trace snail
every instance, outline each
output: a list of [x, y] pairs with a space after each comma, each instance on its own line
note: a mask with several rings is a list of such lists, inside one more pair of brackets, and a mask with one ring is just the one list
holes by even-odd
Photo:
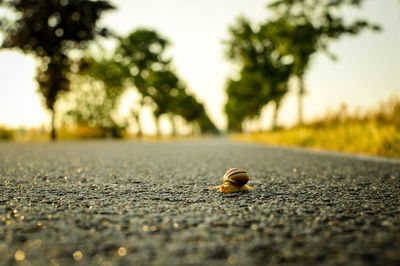
[[224, 193], [228, 193], [242, 191], [248, 191], [253, 189], [255, 189], [247, 185], [247, 183], [249, 179], [249, 177], [246, 171], [241, 169], [235, 168], [231, 168], [229, 169], [228, 169], [223, 177], [224, 184], [209, 188], [212, 189], [219, 188], [219, 191]]

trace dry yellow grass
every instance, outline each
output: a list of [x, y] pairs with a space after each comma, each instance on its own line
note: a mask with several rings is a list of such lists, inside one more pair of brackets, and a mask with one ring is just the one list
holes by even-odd
[[[8, 128], [4, 126], [0, 126], [0, 140], [8, 140], [20, 142], [35, 142], [50, 141], [50, 134], [46, 129], [30, 128], [24, 128], [16, 129]], [[77, 126], [69, 127], [63, 126], [57, 129], [57, 136], [58, 140], [77, 140], [100, 139], [105, 139], [110, 138], [103, 129], [89, 126]], [[198, 140], [204, 137], [203, 135], [163, 135], [159, 136], [155, 135], [146, 135], [138, 136], [134, 134], [129, 134], [128, 132], [124, 131], [121, 139], [132, 141], [157, 142], [161, 142], [181, 140]]]
[[252, 141], [271, 144], [310, 147], [315, 148], [335, 150], [359, 153], [374, 154], [395, 157], [400, 157], [400, 99], [392, 98], [384, 103], [376, 110], [367, 112], [365, 115], [353, 114], [347, 114], [344, 107], [334, 114], [329, 114], [304, 126], [274, 131], [248, 134], [237, 134], [232, 136], [233, 140]]
[[96, 127], [84, 126], [66, 127], [64, 126], [58, 129], [58, 135], [59, 139], [94, 139], [105, 138], [105, 131]]

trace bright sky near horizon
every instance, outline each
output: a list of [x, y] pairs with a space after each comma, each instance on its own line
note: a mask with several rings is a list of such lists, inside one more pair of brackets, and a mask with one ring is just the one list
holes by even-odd
[[[226, 98], [224, 90], [225, 81], [232, 73], [231, 65], [224, 57], [222, 41], [228, 38], [228, 28], [238, 16], [244, 15], [256, 23], [268, 18], [269, 14], [265, 7], [268, 1], [264, 0], [153, 0], [142, 1], [133, 0], [112, 0], [117, 10], [104, 15], [101, 23], [121, 34], [127, 34], [139, 27], [145, 27], [155, 29], [172, 42], [169, 52], [179, 74], [189, 87], [205, 105], [212, 119], [220, 128], [224, 128], [226, 121], [223, 108]], [[327, 56], [320, 54], [314, 57], [311, 68], [306, 77], [307, 94], [304, 103], [306, 120], [321, 116], [329, 109], [337, 109], [341, 103], [346, 103], [350, 110], [360, 107], [364, 109], [372, 107], [394, 95], [400, 96], [400, 1], [392, 0], [367, 0], [361, 9], [350, 9], [345, 11], [346, 18], [364, 18], [382, 25], [384, 31], [380, 33], [364, 32], [355, 37], [344, 37], [330, 45], [330, 50], [339, 57], [337, 62], [331, 61]], [[49, 124], [49, 116], [42, 103], [42, 96], [38, 94], [34, 77], [35, 73], [35, 62], [33, 58], [15, 51], [2, 50], [0, 54], [0, 124], [15, 127], [24, 126], [29, 127]], [[282, 124], [289, 125], [295, 123], [297, 116], [297, 107], [293, 89], [284, 100], [279, 119]], [[270, 108], [266, 108], [263, 117], [263, 127], [268, 128], [271, 122]], [[147, 132], [152, 132], [152, 126], [148, 126]]]

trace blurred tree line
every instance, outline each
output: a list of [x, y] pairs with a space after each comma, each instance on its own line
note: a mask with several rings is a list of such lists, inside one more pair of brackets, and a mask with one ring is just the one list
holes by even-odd
[[[38, 57], [38, 63], [36, 78], [46, 106], [52, 114], [52, 139], [56, 138], [55, 124], [55, 104], [60, 97], [69, 100], [63, 120], [78, 126], [86, 126], [100, 130], [102, 136], [121, 137], [126, 128], [131, 124], [136, 124], [139, 136], [143, 132], [140, 119], [144, 107], [150, 107], [156, 122], [157, 135], [161, 134], [160, 123], [162, 117], [166, 117], [170, 122], [173, 135], [177, 130], [177, 120], [182, 119], [199, 131], [205, 133], [216, 133], [217, 129], [207, 115], [204, 107], [189, 90], [173, 68], [172, 59], [167, 57], [165, 52], [170, 45], [169, 41], [154, 30], [138, 29], [125, 36], [118, 36], [106, 28], [97, 26], [102, 13], [115, 9], [107, 0], [0, 0], [0, 6], [10, 11], [15, 15], [0, 18], [0, 30], [5, 36], [0, 48], [15, 48]], [[328, 50], [329, 43], [345, 35], [355, 35], [366, 29], [379, 30], [378, 26], [363, 19], [347, 22], [338, 12], [341, 8], [349, 6], [359, 7], [365, 0], [275, 0], [267, 6], [273, 11], [274, 17], [256, 25], [244, 17], [239, 18], [229, 29], [230, 38], [225, 42], [226, 57], [238, 67], [238, 74], [233, 78], [229, 78], [226, 83], [227, 100], [225, 110], [228, 120], [228, 129], [232, 131], [242, 131], [244, 122], [250, 120], [259, 120], [263, 108], [270, 103], [274, 105], [273, 128], [277, 127], [278, 115], [282, 100], [289, 90], [289, 80], [293, 79], [297, 80], [298, 112], [298, 125], [303, 124], [303, 108], [302, 99], [305, 93], [304, 77], [310, 67], [314, 55], [321, 51], [335, 58]], [[130, 89], [136, 90], [140, 99], [132, 105], [130, 117], [122, 119], [117, 115], [122, 96]], [[106, 37], [115, 39], [116, 47], [111, 53], [103, 52], [101, 56], [89, 53], [87, 49], [99, 37]], [[72, 87], [74, 92], [66, 94]]]
[[298, 125], [303, 124], [303, 108], [302, 99], [305, 93], [304, 77], [310, 67], [313, 56], [320, 51], [324, 52], [335, 60], [335, 56], [328, 51], [328, 46], [331, 41], [338, 39], [346, 34], [351, 35], [359, 34], [362, 30], [369, 29], [376, 31], [380, 30], [379, 26], [369, 22], [364, 19], [347, 22], [340, 14], [339, 9], [348, 6], [359, 7], [364, 0], [275, 0], [267, 6], [274, 14], [273, 18], [257, 25], [252, 24], [248, 19], [241, 17], [229, 28], [230, 38], [225, 42], [227, 58], [239, 68], [237, 77], [228, 79], [226, 86], [228, 98], [225, 108], [228, 120], [228, 129], [232, 131], [242, 131], [244, 121], [254, 119], [260, 119], [262, 108], [271, 102], [274, 104], [273, 129], [277, 128], [277, 119], [281, 101], [288, 91], [289, 79], [293, 78], [297, 79], [298, 113]]
[[[120, 137], [130, 122], [117, 120], [116, 115], [121, 97], [128, 88], [135, 88], [141, 97], [138, 108], [133, 108], [131, 114], [139, 129], [138, 134], [142, 134], [140, 115], [143, 106], [151, 106], [156, 122], [157, 134], [160, 134], [159, 122], [162, 115], [169, 117], [174, 133], [176, 132], [176, 117], [179, 116], [203, 133], [217, 133], [217, 129], [208, 116], [203, 105], [187, 90], [186, 86], [173, 69], [170, 59], [165, 57], [165, 49], [171, 44], [154, 30], [140, 29], [123, 38], [112, 34], [107, 28], [96, 26], [103, 12], [115, 9], [107, 0], [0, 0], [0, 6], [15, 14], [15, 19], [4, 17], [0, 18], [0, 30], [5, 35], [1, 48], [16, 48], [23, 52], [36, 56], [38, 60], [36, 79], [46, 106], [52, 114], [51, 131], [51, 139], [56, 140], [55, 119], [55, 104], [62, 94], [74, 87], [74, 101], [66, 113], [66, 120], [71, 121], [76, 125], [90, 126], [101, 130], [105, 136]], [[99, 36], [115, 38], [117, 47], [110, 56], [96, 57], [81, 51]]]
[[9, 129], [4, 126], [0, 125], [0, 140], [10, 140], [14, 138], [14, 134], [13, 130]]
[[[87, 90], [77, 90], [73, 104], [65, 115], [77, 125], [89, 125], [103, 130], [104, 134], [114, 137], [121, 137], [124, 130], [128, 125], [130, 119], [138, 129], [138, 135], [142, 135], [142, 124], [140, 120], [142, 111], [145, 106], [150, 106], [156, 123], [156, 135], [161, 135], [160, 121], [162, 116], [167, 117], [171, 125], [173, 136], [177, 133], [176, 120], [178, 116], [183, 119], [195, 129], [197, 129], [202, 133], [216, 133], [217, 129], [207, 115], [203, 105], [187, 89], [185, 84], [174, 71], [171, 59], [166, 57], [165, 52], [171, 43], [155, 31], [143, 28], [136, 30], [125, 37], [117, 37], [117, 46], [109, 55], [100, 57], [85, 55], [79, 62], [79, 69], [77, 78], [81, 88], [86, 84], [91, 84]], [[130, 113], [130, 118], [123, 121], [118, 121], [117, 113], [121, 97], [128, 89], [136, 88], [140, 98], [137, 102], [133, 103]]]
[[0, 6], [5, 7], [14, 12], [16, 18], [14, 21], [7, 18], [0, 18], [0, 28], [5, 36], [1, 48], [17, 48], [23, 52], [35, 55], [39, 61], [37, 69], [36, 79], [39, 85], [39, 89], [44, 97], [46, 106], [52, 113], [52, 128], [51, 135], [52, 139], [56, 139], [56, 134], [54, 122], [55, 118], [55, 104], [60, 92], [69, 91], [71, 68], [72, 63], [69, 54], [72, 50], [83, 48], [98, 35], [107, 36], [107, 30], [96, 26], [97, 22], [104, 11], [114, 9], [107, 1], [73, 0], [53, 0], [49, 1], [37, 0], [0, 0]]

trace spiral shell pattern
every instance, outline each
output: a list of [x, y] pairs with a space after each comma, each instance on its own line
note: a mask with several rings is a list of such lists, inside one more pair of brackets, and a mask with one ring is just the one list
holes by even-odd
[[208, 189], [217, 189], [221, 192], [224, 193], [228, 193], [253, 190], [254, 188], [247, 185], [248, 180], [249, 182], [249, 177], [246, 171], [241, 169], [235, 168], [229, 168], [223, 177], [224, 184], [217, 186], [215, 186]]
[[241, 169], [235, 168], [230, 168], [225, 174], [223, 178], [224, 180], [224, 182], [228, 182], [235, 185], [240, 186], [240, 187], [248, 183], [249, 177], [246, 171]]

